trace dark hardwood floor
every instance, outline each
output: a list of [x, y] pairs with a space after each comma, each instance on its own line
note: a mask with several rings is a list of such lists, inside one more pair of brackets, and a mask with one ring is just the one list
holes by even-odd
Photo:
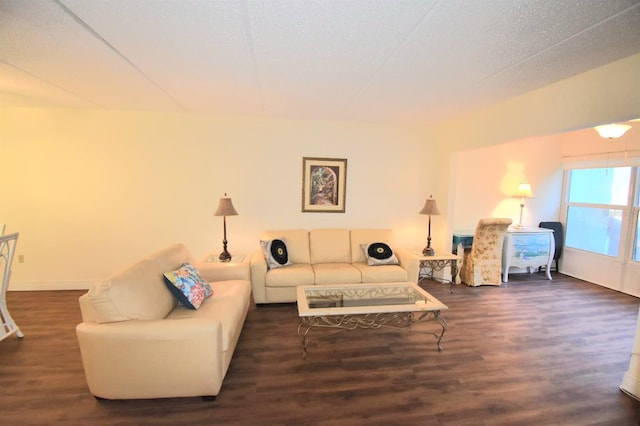
[[[437, 352], [434, 337], [417, 331], [355, 330], [312, 342], [306, 360], [301, 358], [301, 347], [296, 332], [298, 319], [295, 304], [252, 307], [221, 392], [213, 402], [195, 398], [117, 401], [95, 400], [86, 387], [74, 327], [80, 320], [77, 291], [37, 292], [10, 292], [7, 297], [10, 310], [27, 337], [21, 340], [13, 336], [0, 343], [0, 425], [46, 424], [51, 425], [233, 424], [342, 425], [361, 424], [478, 425], [639, 425], [640, 403], [621, 392], [618, 388], [627, 369], [635, 332], [639, 299], [558, 274], [551, 283], [541, 274], [510, 276], [510, 282], [500, 287], [457, 287], [452, 295], [447, 285], [423, 280], [420, 285], [450, 307], [443, 314], [449, 325], [443, 340], [444, 352]], [[418, 329], [427, 330], [434, 325], [422, 324]]]

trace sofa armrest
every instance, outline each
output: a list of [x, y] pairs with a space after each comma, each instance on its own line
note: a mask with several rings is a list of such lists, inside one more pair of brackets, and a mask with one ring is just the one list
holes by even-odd
[[251, 280], [254, 302], [258, 304], [267, 302], [266, 293], [266, 283], [267, 263], [262, 250], [258, 250], [253, 253], [250, 261], [251, 273]]
[[398, 258], [401, 267], [407, 271], [408, 278], [407, 278], [409, 282], [417, 283], [419, 274], [419, 261], [418, 256], [407, 249], [400, 248], [395, 250], [395, 253]]
[[196, 262], [194, 265], [204, 279], [209, 282], [233, 280], [243, 280], [250, 281], [250, 276], [249, 263], [247, 262], [232, 263], [214, 262]]
[[76, 331], [88, 386], [94, 396], [110, 399], [159, 398], [173, 396], [194, 396], [215, 395], [219, 392], [224, 376], [222, 345], [222, 326], [218, 320], [189, 318], [185, 319], [167, 319], [148, 321], [127, 321], [102, 324], [85, 322], [78, 325]]

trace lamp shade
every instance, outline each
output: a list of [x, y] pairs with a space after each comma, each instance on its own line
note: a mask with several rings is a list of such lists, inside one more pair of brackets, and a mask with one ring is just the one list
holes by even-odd
[[217, 209], [213, 215], [216, 216], [229, 216], [238, 215], [238, 214], [233, 205], [230, 197], [226, 197], [227, 194], [225, 192], [225, 197], [220, 198], [219, 204]]
[[440, 215], [440, 213], [436, 204], [436, 200], [431, 197], [433, 196], [430, 196], [426, 201], [424, 206], [422, 209], [419, 213], [421, 214], [430, 215]]
[[611, 139], [621, 137], [632, 127], [628, 125], [616, 124], [608, 124], [606, 125], [597, 126], [593, 129], [595, 129], [601, 137]]
[[534, 198], [534, 196], [531, 189], [531, 185], [527, 182], [524, 182], [520, 183], [516, 192], [513, 196], [515, 198]]

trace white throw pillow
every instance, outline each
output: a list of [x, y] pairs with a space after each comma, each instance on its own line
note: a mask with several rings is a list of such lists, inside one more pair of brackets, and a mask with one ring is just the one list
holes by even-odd
[[273, 269], [291, 265], [292, 263], [289, 257], [287, 247], [284, 238], [276, 238], [278, 239], [266, 240], [261, 240], [260, 243], [269, 269]]
[[396, 265], [400, 263], [389, 245], [383, 242], [372, 242], [374, 243], [361, 244], [362, 249], [368, 265], [372, 266], [385, 265]]

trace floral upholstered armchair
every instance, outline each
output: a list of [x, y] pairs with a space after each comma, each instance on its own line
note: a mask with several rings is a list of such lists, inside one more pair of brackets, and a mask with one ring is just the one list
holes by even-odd
[[501, 285], [501, 278], [502, 252], [504, 237], [508, 227], [513, 221], [508, 218], [486, 218], [480, 220], [476, 228], [472, 245], [471, 252], [465, 255], [460, 275], [463, 282], [470, 286], [489, 285]]

